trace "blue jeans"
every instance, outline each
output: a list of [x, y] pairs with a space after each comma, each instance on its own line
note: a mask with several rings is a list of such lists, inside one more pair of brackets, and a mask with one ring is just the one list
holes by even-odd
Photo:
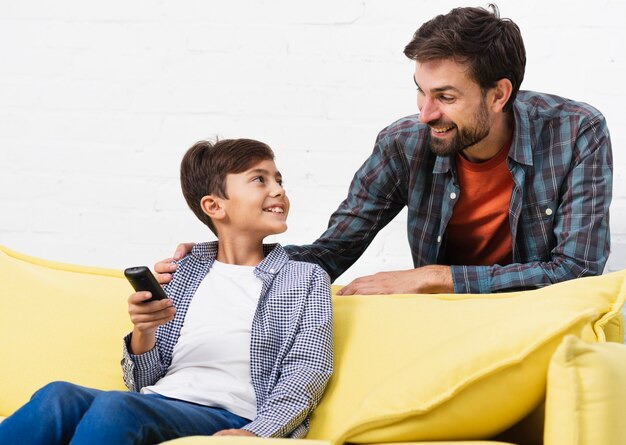
[[180, 437], [195, 435], [210, 435], [222, 429], [240, 428], [251, 421], [228, 411], [155, 395], [118, 391], [101, 391], [63, 382], [55, 382], [47, 385], [35, 393], [29, 402], [0, 424], [0, 445], [25, 444], [33, 445], [54, 444], [96, 445], [127, 444], [154, 444]]

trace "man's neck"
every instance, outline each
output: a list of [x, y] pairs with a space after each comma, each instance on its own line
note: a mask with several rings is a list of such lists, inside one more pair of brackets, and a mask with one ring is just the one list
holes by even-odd
[[487, 161], [497, 155], [502, 148], [512, 137], [514, 126], [514, 121], [513, 112], [503, 113], [497, 116], [492, 125], [488, 136], [477, 144], [463, 151], [461, 155], [471, 162], [478, 163]]
[[248, 238], [244, 235], [240, 235], [235, 237], [223, 236], [218, 236], [218, 246], [217, 261], [228, 264], [248, 266], [257, 266], [264, 258], [262, 239], [260, 240], [256, 238], [252, 239]]

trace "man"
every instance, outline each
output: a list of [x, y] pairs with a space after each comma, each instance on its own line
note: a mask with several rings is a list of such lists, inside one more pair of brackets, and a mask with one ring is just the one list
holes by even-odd
[[[405, 50], [405, 55], [416, 62], [414, 80], [417, 86], [417, 102], [420, 113], [397, 121], [379, 133], [373, 153], [355, 174], [347, 196], [330, 220], [328, 229], [311, 245], [285, 247], [292, 259], [320, 264], [334, 280], [357, 260], [378, 233], [404, 206], [408, 206], [408, 236], [414, 264], [413, 269], [380, 273], [356, 279], [343, 288], [340, 294], [432, 293], [436, 292], [483, 293], [535, 288], [570, 279], [602, 273], [609, 254], [609, 208], [612, 191], [612, 159], [610, 138], [603, 115], [588, 105], [548, 94], [518, 91], [523, 80], [526, 56], [519, 28], [511, 20], [501, 19], [495, 5], [492, 12], [481, 8], [458, 8], [422, 24]], [[166, 261], [156, 264], [160, 282], [168, 282], [175, 267]], [[175, 256], [185, 254], [189, 245], [180, 245]]]

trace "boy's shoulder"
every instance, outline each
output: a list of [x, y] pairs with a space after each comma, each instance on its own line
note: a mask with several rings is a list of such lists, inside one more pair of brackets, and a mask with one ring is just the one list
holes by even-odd
[[273, 290], [279, 292], [286, 292], [294, 296], [298, 295], [302, 298], [307, 298], [314, 295], [326, 299], [330, 299], [330, 278], [326, 272], [319, 265], [302, 261], [288, 260], [280, 270], [273, 281], [272, 286]]
[[287, 252], [280, 244], [276, 243], [277, 244], [268, 244], [264, 245], [264, 248], [266, 256], [264, 260], [259, 264], [259, 268], [267, 270], [272, 273], [285, 274], [291, 274], [295, 273], [302, 274], [306, 276], [321, 274], [327, 274], [319, 265], [312, 263], [290, 259]]
[[202, 267], [202, 265], [210, 265], [215, 259], [217, 255], [218, 245], [214, 240], [210, 242], [204, 242], [196, 244], [190, 252], [181, 258], [172, 262], [177, 265], [179, 271], [182, 269]]
[[286, 273], [291, 273], [302, 274], [308, 276], [328, 275], [323, 268], [316, 264], [308, 262], [293, 260], [289, 259], [285, 264], [283, 269], [280, 270]]

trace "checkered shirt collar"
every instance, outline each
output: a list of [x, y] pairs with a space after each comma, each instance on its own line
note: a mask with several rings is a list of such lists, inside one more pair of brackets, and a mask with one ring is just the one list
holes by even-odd
[[[256, 266], [255, 270], [259, 275], [267, 276], [276, 275], [284, 266], [289, 261], [289, 257], [280, 244], [275, 243], [273, 244], [263, 244], [264, 259]], [[211, 267], [216, 258], [218, 251], [218, 241], [213, 241], [198, 244], [193, 248], [191, 254], [203, 263], [207, 263]]]

